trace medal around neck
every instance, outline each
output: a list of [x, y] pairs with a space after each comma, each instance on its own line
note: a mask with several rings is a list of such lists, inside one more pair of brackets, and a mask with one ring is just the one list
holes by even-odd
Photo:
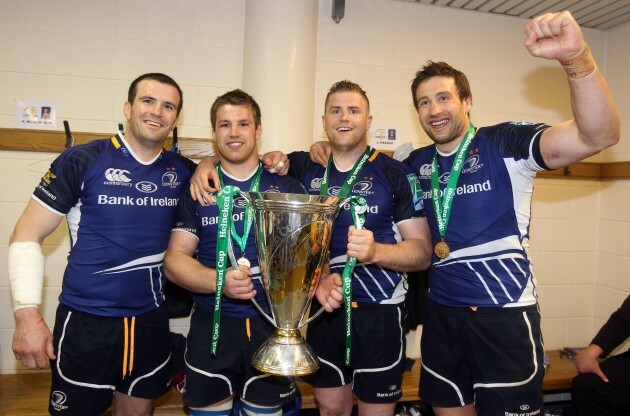
[[443, 259], [447, 258], [449, 256], [450, 252], [450, 248], [446, 242], [442, 241], [441, 241], [436, 244], [434, 248], [434, 252], [438, 258]]
[[246, 267], [251, 268], [251, 264], [249, 260], [245, 257], [242, 257], [237, 260], [237, 264], [241, 266], [245, 266]]

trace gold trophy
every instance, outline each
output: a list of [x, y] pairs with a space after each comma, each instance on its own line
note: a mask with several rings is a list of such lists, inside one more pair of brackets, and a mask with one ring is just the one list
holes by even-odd
[[334, 196], [326, 196], [263, 192], [241, 192], [253, 209], [259, 265], [264, 289], [271, 312], [271, 317], [264, 313], [257, 303], [252, 299], [259, 310], [276, 328], [272, 337], [265, 342], [253, 356], [252, 365], [261, 372], [291, 376], [301, 376], [315, 372], [319, 367], [319, 360], [300, 334], [299, 328], [313, 320], [322, 312], [323, 308], [304, 322], [304, 317], [308, 312], [324, 266], [326, 262], [333, 224], [341, 205], [346, 201]]

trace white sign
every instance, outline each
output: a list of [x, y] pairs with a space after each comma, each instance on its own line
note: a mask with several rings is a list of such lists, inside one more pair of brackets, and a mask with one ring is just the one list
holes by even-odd
[[395, 150], [399, 145], [403, 144], [402, 138], [398, 137], [399, 129], [394, 126], [372, 126], [370, 145], [374, 148], [380, 150]]
[[56, 103], [37, 102], [33, 101], [15, 100], [15, 109], [14, 126], [17, 128], [34, 129], [57, 130], [57, 124], [58, 104]]

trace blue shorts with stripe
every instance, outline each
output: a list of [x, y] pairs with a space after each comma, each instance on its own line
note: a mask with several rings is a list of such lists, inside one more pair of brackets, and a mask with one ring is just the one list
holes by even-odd
[[153, 399], [161, 396], [170, 389], [171, 373], [171, 346], [168, 313], [164, 305], [150, 312], [134, 317], [123, 318], [117, 317], [103, 317], [73, 310], [61, 303], [57, 309], [55, 326], [53, 334], [56, 359], [51, 361], [52, 382], [49, 408], [50, 414], [77, 415], [100, 415], [111, 405], [116, 391], [134, 397]]
[[[302, 379], [317, 388], [338, 387], [352, 383], [354, 394], [362, 401], [368, 403], [393, 403], [402, 397], [401, 383], [406, 363], [406, 310], [403, 304], [394, 305], [372, 304], [359, 304], [356, 308], [352, 308], [352, 340], [350, 366], [345, 366], [345, 312], [343, 307], [329, 313], [325, 313], [308, 325], [306, 340], [321, 361], [320, 370], [313, 375]], [[319, 308], [319, 304], [314, 300], [312, 314]]]
[[485, 416], [515, 414], [533, 415], [542, 414], [542, 382], [544, 375], [544, 350], [540, 326], [540, 314], [537, 305], [509, 308], [490, 308], [448, 307], [429, 301], [423, 327], [421, 345], [422, 365], [419, 394], [422, 399], [433, 406], [444, 407], [455, 407], [475, 403], [477, 414]]
[[237, 395], [252, 404], [263, 406], [278, 406], [293, 400], [296, 393], [296, 386], [292, 378], [262, 373], [254, 368], [251, 364], [252, 357], [257, 350], [273, 333], [274, 329], [270, 323], [262, 317], [252, 318], [242, 318], [221, 316], [220, 325], [220, 334], [216, 357], [211, 352], [213, 321], [213, 313], [196, 306], [192, 312], [186, 350], [186, 385], [183, 397], [184, 403], [191, 407], [203, 407], [211, 405], [232, 396]]

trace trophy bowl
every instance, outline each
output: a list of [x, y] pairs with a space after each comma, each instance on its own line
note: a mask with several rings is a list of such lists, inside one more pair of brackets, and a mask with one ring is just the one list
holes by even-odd
[[323, 269], [326, 263], [333, 224], [344, 200], [333, 196], [326, 196], [265, 192], [242, 192], [243, 196], [249, 201], [254, 212], [258, 258], [263, 285], [272, 316], [264, 315], [276, 328], [275, 332], [258, 350], [253, 356], [252, 365], [259, 371], [272, 374], [294, 376], [311, 374], [319, 368], [319, 360], [300, 334], [299, 328], [314, 319], [323, 309], [305, 321]]

